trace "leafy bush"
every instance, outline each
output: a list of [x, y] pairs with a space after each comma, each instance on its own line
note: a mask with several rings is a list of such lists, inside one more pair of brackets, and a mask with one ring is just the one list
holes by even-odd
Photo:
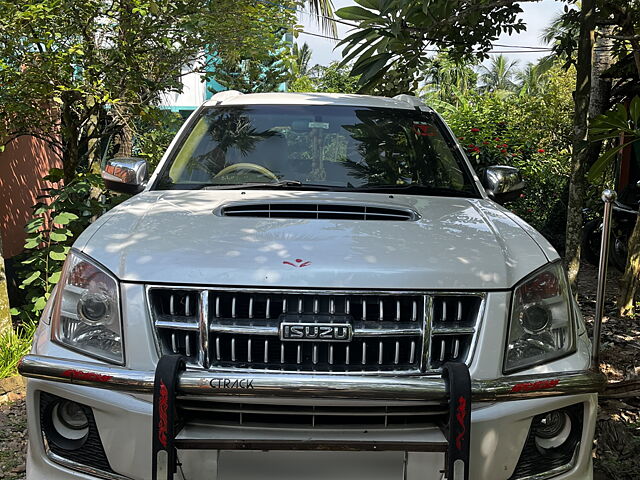
[[17, 373], [17, 365], [20, 359], [29, 352], [31, 345], [33, 335], [37, 326], [36, 322], [26, 322], [14, 329], [10, 328], [0, 335], [0, 378], [8, 377]]
[[[92, 173], [79, 173], [74, 180], [67, 185], [51, 188], [43, 195], [38, 197], [38, 202], [33, 208], [33, 219], [26, 224], [27, 235], [24, 252], [21, 256], [19, 276], [22, 281], [20, 286], [25, 292], [24, 303], [21, 307], [12, 309], [12, 314], [19, 317], [23, 325], [37, 321], [51, 293], [52, 288], [59, 280], [63, 263], [75, 239], [97, 217], [127, 197], [121, 196], [114, 196], [108, 193], [103, 193], [104, 186], [100, 175]], [[62, 179], [63, 173], [61, 169], [52, 169], [44, 179], [58, 185]], [[44, 200], [51, 200], [48, 204]]]

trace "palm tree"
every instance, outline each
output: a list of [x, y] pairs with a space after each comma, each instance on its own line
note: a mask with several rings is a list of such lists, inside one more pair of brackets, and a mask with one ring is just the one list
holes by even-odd
[[308, 5], [310, 12], [316, 16], [316, 21], [323, 31], [335, 37], [337, 37], [336, 21], [333, 21], [334, 15], [334, 8], [332, 0], [307, 0], [306, 3]]
[[476, 86], [477, 80], [477, 75], [470, 64], [452, 60], [446, 52], [442, 52], [434, 57], [430, 58], [423, 70], [425, 81], [424, 94], [428, 96], [432, 101], [434, 97], [438, 100], [457, 106], [459, 102], [459, 97]]
[[540, 63], [536, 64], [529, 62], [523, 70], [517, 71], [515, 75], [516, 80], [520, 89], [520, 95], [537, 95], [542, 93], [547, 84], [548, 79], [547, 72], [548, 69]]
[[306, 42], [300, 47], [297, 43], [293, 45], [294, 67], [294, 74], [300, 76], [304, 76], [309, 74], [309, 63], [311, 59], [312, 52], [307, 43]]
[[497, 91], [508, 92], [513, 91], [518, 87], [514, 81], [515, 71], [518, 61], [516, 60], [511, 61], [505, 56], [501, 54], [492, 58], [491, 63], [489, 67], [481, 66], [480, 71], [481, 90], [486, 91], [499, 92]]

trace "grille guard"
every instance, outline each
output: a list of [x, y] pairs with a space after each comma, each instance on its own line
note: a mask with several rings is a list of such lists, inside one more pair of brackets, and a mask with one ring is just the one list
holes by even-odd
[[446, 441], [420, 443], [355, 441], [349, 443], [322, 440], [296, 441], [277, 440], [258, 443], [241, 440], [232, 442], [208, 442], [207, 448], [276, 450], [397, 450], [445, 452], [444, 479], [462, 478], [468, 479], [471, 402], [508, 401], [587, 393], [600, 393], [604, 388], [607, 379], [601, 374], [590, 370], [504, 377], [493, 380], [470, 380], [467, 365], [456, 363], [445, 364], [441, 378], [433, 375], [394, 376], [310, 374], [241, 372], [220, 372], [208, 370], [186, 370], [184, 359], [178, 355], [162, 356], [155, 372], [134, 370], [103, 364], [35, 355], [26, 355], [17, 367], [24, 377], [133, 393], [152, 394], [154, 398], [152, 480], [173, 480], [176, 469], [176, 448], [191, 448], [189, 442], [176, 440], [182, 425], [178, 417], [176, 405], [178, 395], [308, 398], [337, 399], [428, 401], [447, 405], [449, 409], [449, 423], [440, 426]]

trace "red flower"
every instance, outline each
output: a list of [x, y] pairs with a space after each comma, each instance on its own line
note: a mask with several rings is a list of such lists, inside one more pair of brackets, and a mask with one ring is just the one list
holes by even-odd
[[480, 132], [480, 129], [478, 128], [471, 128], [471, 132], [477, 133], [475, 132]]
[[545, 153], [545, 150], [543, 149], [538, 149], [538, 153]]
[[483, 144], [486, 145], [490, 142], [487, 141], [483, 141]]
[[506, 149], [502, 149], [501, 152], [502, 153], [507, 153], [507, 150]]
[[495, 141], [500, 141], [500, 139], [501, 138], [497, 137], [496, 136]]
[[476, 146], [472, 143], [473, 144], [469, 144], [468, 147], [470, 149], [476, 148], [474, 147]]
[[458, 137], [459, 140], [464, 140], [464, 137]]
[[475, 147], [473, 150], [473, 152], [480, 152], [480, 148], [479, 147]]

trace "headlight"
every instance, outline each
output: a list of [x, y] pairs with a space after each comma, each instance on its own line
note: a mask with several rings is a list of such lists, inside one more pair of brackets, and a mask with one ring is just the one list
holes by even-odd
[[505, 362], [505, 373], [550, 361], [573, 351], [575, 340], [569, 289], [564, 271], [558, 262], [537, 271], [518, 285], [514, 291]]
[[71, 252], [66, 260], [57, 289], [52, 319], [52, 336], [53, 340], [81, 353], [114, 363], [123, 364], [122, 331], [120, 315], [118, 284], [115, 278], [107, 271], [80, 254]]

